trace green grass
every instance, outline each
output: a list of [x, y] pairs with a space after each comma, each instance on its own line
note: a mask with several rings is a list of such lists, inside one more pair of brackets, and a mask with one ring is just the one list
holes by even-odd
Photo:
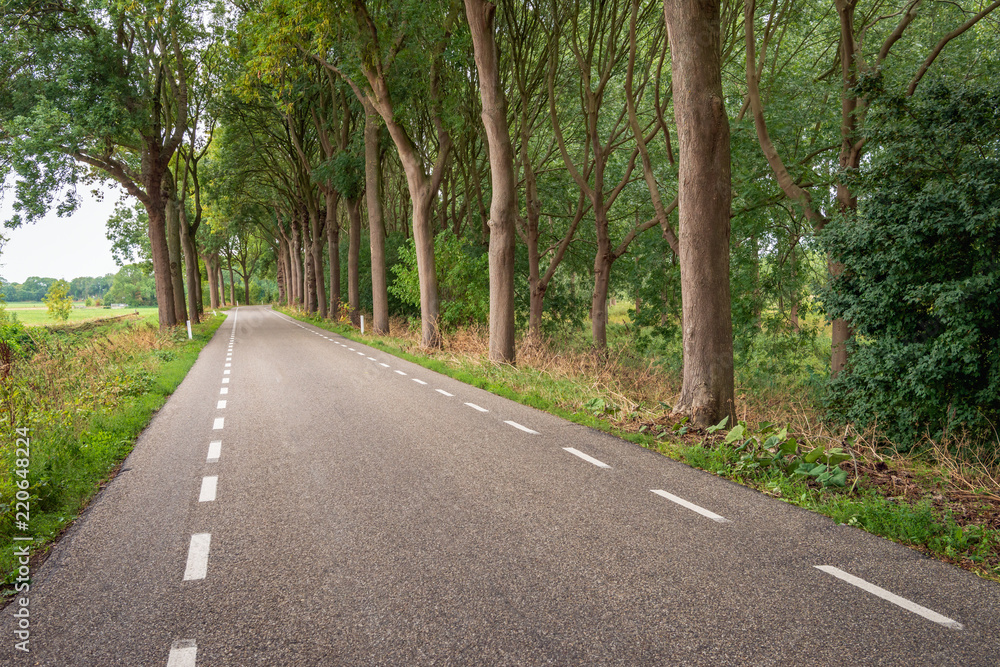
[[[133, 314], [137, 311], [144, 319], [156, 323], [158, 314], [157, 307], [146, 307], [115, 309], [107, 309], [98, 307], [84, 308], [73, 308], [70, 312], [68, 320], [69, 323], [91, 320], [119, 317]], [[45, 303], [14, 303], [7, 305], [5, 310], [9, 316], [14, 316], [19, 321], [28, 326], [36, 326], [58, 324], [62, 323], [50, 317]]]
[[935, 509], [927, 501], [914, 504], [885, 497], [876, 489], [860, 487], [850, 489], [816, 489], [801, 478], [766, 469], [750, 473], [736, 469], [737, 455], [730, 446], [695, 446], [679, 439], [623, 431], [593, 412], [577, 408], [591, 398], [604, 398], [586, 378], [561, 378], [529, 367], [473, 363], [464, 358], [448, 359], [413, 353], [412, 342], [387, 336], [362, 335], [355, 328], [308, 316], [297, 311], [282, 309], [288, 315], [389, 353], [471, 385], [588, 427], [597, 429], [643, 446], [692, 466], [758, 490], [781, 500], [830, 517], [839, 523], [850, 525], [963, 565], [981, 576], [1000, 581], [1000, 531], [976, 526], [960, 526], [948, 512]]
[[[109, 322], [83, 331], [68, 327], [47, 328], [40, 355], [36, 355], [20, 384], [9, 382], [4, 385], [5, 397], [23, 406], [15, 416], [13, 427], [30, 427], [30, 533], [34, 538], [34, 553], [42, 552], [70, 524], [131, 451], [139, 434], [181, 381], [225, 318], [213, 316], [194, 328], [194, 340], [188, 341], [185, 332], [160, 333], [143, 321]], [[0, 473], [0, 570], [8, 587], [16, 576], [12, 545], [14, 535], [24, 535], [15, 529], [14, 484], [14, 436], [6, 414], [0, 423], [6, 442], [2, 443], [4, 466]], [[83, 376], [101, 372], [96, 367], [89, 371], [80, 358], [99, 353], [108, 355], [100, 367], [113, 366], [99, 382]], [[45, 369], [71, 386], [59, 395], [45, 395]], [[149, 342], [151, 336], [156, 336], [154, 345], [129, 345], [129, 331]], [[123, 340], [119, 355], [112, 347]], [[66, 366], [67, 358], [77, 365]]]

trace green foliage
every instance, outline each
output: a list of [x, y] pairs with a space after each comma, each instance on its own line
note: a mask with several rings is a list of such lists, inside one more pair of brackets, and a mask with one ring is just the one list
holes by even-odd
[[[822, 445], [812, 447], [798, 441], [794, 436], [789, 436], [786, 428], [778, 430], [771, 423], [763, 422], [757, 432], [749, 432], [745, 423], [741, 422], [728, 432], [723, 444], [731, 455], [725, 472], [736, 475], [756, 475], [768, 472], [789, 476], [797, 475], [812, 480], [824, 487], [845, 487], [847, 479], [847, 471], [840, 468], [839, 464], [852, 459], [851, 455], [840, 448], [827, 448]], [[719, 430], [725, 427], [725, 420], [711, 429]]]
[[[440, 324], [445, 327], [487, 323], [489, 314], [488, 256], [481, 247], [469, 244], [448, 230], [435, 236], [435, 256], [440, 304]], [[396, 278], [389, 287], [390, 292], [404, 302], [416, 307], [420, 306], [420, 291], [415, 248], [412, 241], [399, 249], [399, 263], [390, 267]]]
[[124, 266], [115, 276], [110, 290], [106, 293], [103, 300], [106, 304], [121, 303], [134, 307], [139, 306], [148, 306], [156, 304], [155, 279], [147, 272], [146, 267], [136, 264]]
[[42, 301], [46, 303], [49, 315], [53, 319], [65, 321], [69, 318], [73, 303], [72, 298], [69, 294], [69, 284], [64, 280], [57, 280], [50, 287]]
[[963, 428], [986, 436], [1000, 420], [1000, 197], [1000, 86], [928, 84], [912, 98], [879, 94], [877, 79], [867, 82], [865, 92], [873, 98], [868, 139], [875, 147], [870, 164], [852, 177], [860, 194], [857, 220], [837, 220], [827, 227], [822, 239], [831, 254], [845, 265], [844, 273], [820, 293], [829, 316], [844, 318], [853, 325], [856, 335], [849, 369], [833, 382], [831, 408], [835, 417], [864, 426], [876, 424], [898, 445], [909, 446], [926, 433], [934, 437]]

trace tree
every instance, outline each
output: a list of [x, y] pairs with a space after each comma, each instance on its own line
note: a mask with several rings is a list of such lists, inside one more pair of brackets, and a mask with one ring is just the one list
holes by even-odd
[[177, 324], [166, 229], [167, 192], [163, 181], [172, 157], [183, 139], [188, 120], [188, 68], [197, 30], [199, 6], [176, 1], [104, 5], [73, 0], [53, 5], [18, 0], [6, 3], [0, 13], [0, 29], [26, 52], [23, 66], [14, 69], [10, 95], [0, 95], [0, 120], [13, 151], [13, 165], [19, 175], [14, 225], [40, 217], [51, 204], [54, 195], [69, 188], [69, 195], [58, 208], [62, 214], [76, 207], [72, 189], [82, 178], [112, 178], [146, 207], [161, 327]]
[[507, 120], [507, 100], [500, 84], [497, 49], [494, 33], [495, 6], [483, 0], [464, 0], [474, 46], [476, 67], [479, 75], [482, 106], [482, 119], [489, 145], [492, 198], [490, 213], [489, 270], [490, 298], [489, 359], [496, 362], [514, 363], [515, 358], [514, 301], [514, 249], [516, 237], [515, 220], [517, 213], [516, 183], [514, 175], [513, 154]]
[[679, 195], [680, 232], [679, 237], [683, 317], [683, 383], [680, 399], [673, 411], [689, 416], [693, 425], [705, 427], [728, 417], [731, 423], [735, 422], [733, 351], [729, 264], [730, 209], [731, 202], [729, 121], [725, 110], [721, 76], [720, 0], [664, 0], [664, 12], [669, 35], [676, 121], [678, 129], [680, 158]]
[[52, 283], [43, 299], [47, 306], [48, 311], [50, 318], [64, 321], [68, 320], [70, 312], [72, 309], [73, 300], [69, 293], [70, 285], [64, 280], [59, 279]]

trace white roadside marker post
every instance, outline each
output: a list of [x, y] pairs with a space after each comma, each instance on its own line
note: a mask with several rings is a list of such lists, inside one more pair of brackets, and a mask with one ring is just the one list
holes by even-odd
[[363, 336], [364, 332], [364, 316], [362, 315], [360, 317], [361, 333]]
[[191, 322], [192, 321], [188, 320], [186, 322], [188, 338], [190, 340], [192, 339], [192, 335]]

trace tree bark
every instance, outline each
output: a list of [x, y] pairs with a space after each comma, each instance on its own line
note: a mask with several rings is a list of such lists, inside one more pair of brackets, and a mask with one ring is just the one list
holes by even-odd
[[338, 213], [340, 194], [331, 189], [325, 193], [326, 205], [326, 225], [330, 287], [329, 303], [330, 301], [329, 317], [334, 320], [339, 319], [341, 300], [341, 274], [339, 240], [340, 232], [340, 224], [338, 218]]
[[348, 276], [348, 302], [351, 322], [356, 325], [359, 317], [360, 309], [359, 262], [361, 226], [360, 198], [352, 200], [347, 200], [347, 205], [350, 224], [349, 229]]
[[466, 13], [472, 35], [476, 65], [479, 76], [482, 105], [482, 119], [488, 141], [492, 191], [489, 225], [489, 262], [490, 294], [489, 357], [492, 362], [515, 363], [514, 277], [515, 223], [517, 212], [517, 197], [513, 161], [513, 153], [507, 121], [507, 101], [500, 84], [497, 48], [494, 33], [495, 6], [483, 0], [465, 0]]
[[177, 322], [174, 303], [173, 286], [170, 273], [170, 261], [166, 235], [166, 216], [165, 205], [157, 184], [155, 196], [151, 191], [149, 196], [150, 204], [146, 206], [148, 221], [148, 233], [150, 240], [154, 269], [154, 277], [156, 288], [158, 312], [158, 316], [161, 328], [175, 326]]
[[199, 314], [201, 297], [200, 292], [201, 279], [198, 262], [198, 256], [194, 239], [191, 234], [191, 229], [187, 220], [186, 210], [182, 207], [180, 211], [180, 239], [183, 252], [190, 314], [192, 325], [200, 322]]
[[375, 334], [383, 335], [389, 333], [388, 299], [385, 260], [385, 231], [382, 206], [381, 183], [382, 173], [379, 146], [379, 135], [378, 114], [369, 102], [365, 101], [365, 126], [364, 133], [365, 153], [366, 203], [368, 216], [371, 257], [373, 316], [372, 328]]
[[684, 366], [682, 392], [673, 412], [689, 416], [692, 424], [699, 427], [711, 426], [728, 416], [731, 424], [735, 421], [733, 355], [729, 267], [729, 244], [731, 200], [730, 141], [728, 119], [724, 107], [721, 77], [719, 0], [663, 0], [671, 54], [675, 113], [678, 130], [680, 158], [679, 174], [680, 252], [682, 297]]
[[323, 247], [325, 238], [323, 232], [323, 226], [319, 218], [319, 210], [310, 212], [309, 217], [311, 238], [310, 251], [310, 258], [315, 287], [315, 306], [321, 318], [327, 318], [327, 301], [324, 274], [323, 255]]
[[164, 172], [163, 181], [164, 197], [166, 201], [166, 229], [169, 264], [169, 269], [173, 299], [174, 315], [177, 323], [184, 323], [188, 319], [184, 296], [184, 282], [182, 271], [179, 206], [176, 195], [176, 187], [172, 174], [169, 169]]
[[213, 255], [207, 254], [203, 257], [206, 267], [206, 272], [209, 285], [210, 302], [210, 306], [213, 310], [219, 307], [219, 302], [218, 295], [219, 291], [218, 284], [218, 272], [213, 262]]

